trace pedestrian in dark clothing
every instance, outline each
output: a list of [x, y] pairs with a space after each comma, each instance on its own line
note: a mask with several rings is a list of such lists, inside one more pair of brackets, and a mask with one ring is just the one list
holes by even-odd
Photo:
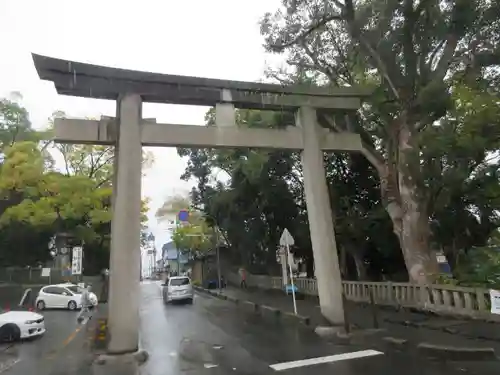
[[247, 288], [246, 275], [246, 271], [243, 267], [239, 269], [240, 279], [240, 287], [243, 288]]

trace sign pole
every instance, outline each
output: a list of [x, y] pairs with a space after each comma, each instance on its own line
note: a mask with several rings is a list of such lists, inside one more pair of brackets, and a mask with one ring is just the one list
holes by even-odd
[[290, 279], [292, 290], [292, 294], [294, 310], [294, 314], [297, 315], [297, 310], [296, 299], [294, 282], [293, 275], [292, 266], [290, 260], [290, 251], [288, 242], [285, 246], [287, 256], [287, 260], [289, 268], [290, 275]]
[[294, 310], [295, 315], [297, 315], [297, 307], [296, 302], [295, 287], [293, 277], [292, 262], [291, 257], [292, 259], [292, 255], [290, 252], [290, 246], [293, 246], [295, 243], [294, 239], [286, 227], [281, 236], [279, 241], [280, 245], [285, 251], [285, 255], [287, 259], [290, 274], [290, 278], [292, 291]]
[[282, 278], [283, 286], [285, 289], [288, 284], [288, 280], [287, 263], [288, 265], [287, 256], [288, 256], [285, 251], [285, 247], [281, 248], [280, 248], [279, 252], [280, 252], [279, 256], [282, 269]]

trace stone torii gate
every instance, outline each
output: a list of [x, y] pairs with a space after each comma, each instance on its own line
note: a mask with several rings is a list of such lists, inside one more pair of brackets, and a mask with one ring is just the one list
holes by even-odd
[[[115, 145], [115, 173], [113, 183], [113, 213], [110, 270], [109, 325], [110, 340], [108, 346], [108, 354], [123, 354], [135, 352], [138, 348], [139, 306], [140, 222], [142, 146], [157, 146], [199, 148], [256, 148], [302, 150], [305, 192], [321, 312], [333, 324], [343, 324], [342, 287], [330, 204], [323, 162], [323, 150], [358, 151], [362, 148], [358, 134], [329, 132], [318, 124], [316, 109], [351, 111], [359, 109], [361, 102], [369, 93], [358, 88], [335, 88], [288, 86], [168, 75], [118, 69], [34, 55], [34, 63], [40, 78], [53, 82], [59, 94], [91, 98], [115, 100], [117, 108], [116, 118], [103, 118], [99, 120], [55, 119], [55, 141], [65, 143]], [[156, 123], [154, 119], [143, 119], [141, 115], [142, 102], [211, 106], [216, 107], [216, 126], [194, 126]], [[296, 126], [289, 126], [282, 129], [254, 129], [238, 127], [235, 123], [235, 108], [288, 110], [296, 112]]]

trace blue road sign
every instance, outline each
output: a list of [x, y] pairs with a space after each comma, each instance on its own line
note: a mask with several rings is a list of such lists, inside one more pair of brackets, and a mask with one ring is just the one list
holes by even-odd
[[187, 222], [189, 218], [189, 212], [186, 210], [180, 210], [178, 214], [178, 217], [179, 221], [183, 222]]

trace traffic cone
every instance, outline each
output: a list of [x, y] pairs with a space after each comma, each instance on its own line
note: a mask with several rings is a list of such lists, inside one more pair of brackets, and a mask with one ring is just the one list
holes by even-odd
[[7, 305], [5, 309], [5, 311], [8, 311], [6, 312], [10, 311], [10, 305]]

